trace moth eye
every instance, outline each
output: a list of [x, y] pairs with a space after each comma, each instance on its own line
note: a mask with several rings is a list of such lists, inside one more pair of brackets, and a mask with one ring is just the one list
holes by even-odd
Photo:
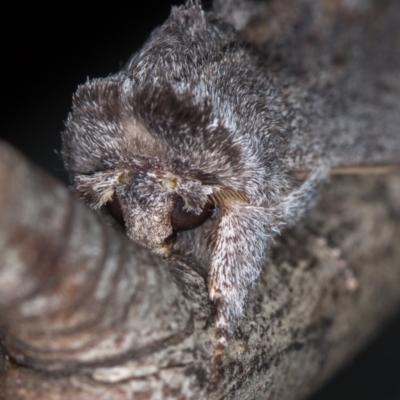
[[124, 222], [123, 217], [122, 209], [121, 208], [120, 203], [116, 196], [114, 195], [111, 200], [106, 203], [106, 208], [110, 215], [117, 221], [122, 223]]
[[177, 199], [176, 203], [171, 215], [171, 223], [173, 228], [177, 231], [182, 231], [194, 229], [204, 223], [210, 216], [212, 212], [213, 206], [210, 204], [206, 203], [201, 213], [196, 215], [194, 212], [184, 210], [184, 202], [183, 198], [179, 196]]

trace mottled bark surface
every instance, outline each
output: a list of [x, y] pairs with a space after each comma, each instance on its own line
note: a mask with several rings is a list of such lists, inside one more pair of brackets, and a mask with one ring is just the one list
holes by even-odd
[[8, 146], [2, 145], [0, 157], [1, 212], [0, 223], [0, 312], [2, 349], [0, 356], [2, 399], [200, 399], [236, 398], [245, 399], [300, 399], [309, 394], [368, 341], [400, 306], [400, 249], [397, 242], [400, 232], [400, 176], [360, 177], [336, 177], [324, 191], [320, 204], [304, 223], [279, 238], [258, 284], [249, 300], [246, 316], [239, 322], [224, 358], [221, 378], [217, 385], [210, 382], [214, 335], [204, 278], [190, 261], [174, 259], [169, 265], [105, 226], [64, 187], [34, 168]]

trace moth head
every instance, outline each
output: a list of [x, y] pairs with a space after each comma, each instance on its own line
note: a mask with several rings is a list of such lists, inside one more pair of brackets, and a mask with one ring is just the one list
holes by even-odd
[[75, 187], [84, 201], [93, 209], [102, 209], [108, 213], [118, 222], [124, 225], [127, 234], [130, 238], [164, 257], [169, 256], [175, 241], [178, 232], [197, 228], [211, 216], [214, 207], [209, 198], [212, 189], [197, 179], [182, 177], [162, 169], [158, 166], [153, 168], [148, 164], [145, 170], [137, 167], [123, 170], [113, 170], [102, 171], [87, 175], [81, 174], [75, 176]]
[[214, 209], [240, 197], [234, 185], [240, 185], [241, 181], [234, 173], [240, 166], [238, 153], [224, 127], [214, 123], [209, 114], [186, 101], [179, 99], [167, 88], [159, 94], [147, 97], [133, 85], [126, 94], [124, 89], [126, 81], [122, 77], [89, 82], [79, 88], [74, 97], [73, 110], [68, 119], [63, 137], [63, 158], [74, 185], [83, 200], [93, 209], [102, 209], [123, 225], [128, 236], [161, 256], [169, 256], [179, 231], [195, 229], [204, 223], [213, 213]]
[[[177, 232], [197, 228], [209, 218], [215, 205], [220, 200], [217, 194], [226, 187], [239, 192], [246, 186], [257, 189], [258, 178], [252, 169], [248, 176], [243, 177], [243, 159], [242, 154], [246, 147], [236, 136], [237, 124], [230, 120], [231, 112], [228, 102], [219, 100], [214, 83], [209, 81], [213, 74], [202, 74], [203, 69], [199, 62], [205, 62], [209, 57], [190, 57], [185, 50], [192, 53], [194, 36], [200, 40], [212, 43], [213, 33], [204, 37], [206, 21], [200, 6], [190, 10], [177, 9], [172, 13], [171, 18], [128, 63], [122, 71], [106, 78], [91, 80], [80, 86], [74, 95], [72, 110], [66, 122], [66, 128], [62, 135], [63, 141], [62, 157], [75, 187], [87, 204], [94, 209], [102, 208], [123, 224], [129, 237], [161, 255], [167, 256], [171, 250]], [[188, 37], [184, 23], [191, 32]]]

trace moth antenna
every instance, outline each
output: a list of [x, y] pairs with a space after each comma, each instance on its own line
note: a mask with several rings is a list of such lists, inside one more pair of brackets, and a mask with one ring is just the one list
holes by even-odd
[[[345, 166], [335, 167], [331, 169], [331, 174], [334, 175], [377, 175], [392, 174], [400, 171], [400, 164], [388, 164], [386, 165], [367, 165], [349, 166]], [[302, 180], [306, 179], [310, 171], [300, 171], [295, 174], [298, 179]]]
[[225, 189], [218, 192], [212, 194], [208, 196], [208, 200], [213, 204], [221, 206], [227, 205], [228, 203], [237, 201], [247, 203], [249, 202], [245, 195], [241, 192], [230, 189]]

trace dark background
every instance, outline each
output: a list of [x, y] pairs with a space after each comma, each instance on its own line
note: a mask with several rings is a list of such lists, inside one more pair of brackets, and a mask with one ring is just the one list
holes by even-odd
[[[118, 1], [100, 5], [96, 2], [55, 2], [47, 5], [30, 3], [2, 6], [0, 30], [1, 38], [1, 74], [0, 78], [1, 114], [1, 136], [19, 149], [31, 160], [59, 178], [67, 181], [58, 152], [61, 146], [60, 134], [71, 103], [71, 96], [79, 83], [83, 83], [88, 78], [103, 77], [118, 70], [135, 50], [139, 48], [155, 26], [161, 24], [168, 16], [171, 2]], [[398, 317], [375, 341], [346, 368], [320, 391], [312, 400], [328, 400], [332, 399], [351, 400], [400, 400], [400, 317]]]

